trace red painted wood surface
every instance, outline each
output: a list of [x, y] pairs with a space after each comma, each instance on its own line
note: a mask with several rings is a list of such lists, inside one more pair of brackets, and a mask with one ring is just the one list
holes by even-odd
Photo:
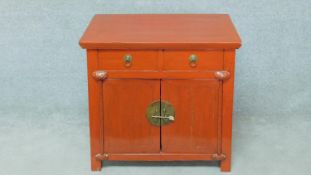
[[214, 48], [239, 48], [241, 41], [229, 16], [225, 14], [123, 14], [112, 14], [110, 15], [95, 15], [81, 39], [80, 44], [83, 48], [94, 49], [151, 49], [176, 48], [180, 49], [191, 48], [199, 49]]
[[95, 80], [92, 75], [94, 71], [98, 69], [97, 58], [97, 50], [88, 50], [87, 52], [87, 56], [88, 78], [88, 85], [89, 107], [89, 116], [90, 134], [91, 156], [91, 168], [93, 171], [100, 170], [102, 166], [102, 162], [96, 159], [95, 157], [97, 154], [102, 152], [102, 146], [101, 142], [102, 138], [101, 137], [102, 135], [100, 122], [103, 115], [102, 114], [101, 98], [102, 98], [100, 91], [102, 84], [102, 83]]
[[103, 103], [104, 109], [104, 127], [103, 131], [104, 143], [104, 153], [160, 153], [160, 128], [152, 125], [148, 121], [146, 115], [146, 110], [149, 104], [152, 102], [160, 99], [160, 80], [137, 80], [133, 79], [127, 80], [109, 79], [104, 81], [103, 91], [104, 97]]
[[[99, 52], [99, 65], [100, 63], [102, 69], [105, 70], [157, 70], [158, 68], [158, 52], [156, 51], [127, 50], [122, 50], [114, 51], [108, 50], [104, 50]], [[125, 55], [129, 55], [133, 58], [129, 66], [127, 66], [124, 60]]]
[[162, 136], [161, 140], [163, 153], [217, 153], [218, 123], [218, 119], [220, 118], [219, 97], [220, 81], [213, 79], [205, 80], [162, 80], [161, 95], [161, 100], [168, 101], [174, 106], [176, 114], [175, 120], [172, 124], [166, 125], [161, 127], [162, 131]]
[[[200, 51], [194, 50], [186, 51], [166, 50], [168, 51], [163, 52], [163, 69], [166, 70], [193, 70], [191, 71], [200, 70], [221, 70], [223, 65], [223, 53], [224, 52], [215, 50], [211, 51]], [[194, 64], [196, 65], [192, 66], [189, 60], [190, 55], [195, 55], [197, 56], [197, 60]]]
[[231, 155], [232, 133], [232, 125], [233, 103], [234, 87], [235, 57], [235, 50], [228, 50], [224, 52], [224, 69], [230, 72], [231, 75], [229, 79], [223, 82], [223, 91], [222, 118], [223, 116], [222, 123], [222, 152], [227, 155], [227, 158], [223, 161], [221, 163], [221, 170], [224, 171], [230, 171], [231, 169]]
[[213, 160], [212, 154], [208, 154], [202, 153], [193, 154], [183, 153], [184, 154], [178, 153], [153, 153], [155, 154], [149, 153], [142, 153], [126, 154], [121, 154], [111, 153], [113, 154], [109, 154], [109, 158], [108, 156], [107, 160], [117, 160], [136, 161], [183, 161], [187, 160], [188, 161], [207, 160]]
[[[96, 15], [81, 39], [80, 44], [83, 48], [87, 48], [89, 107], [91, 155], [91, 170], [100, 170], [102, 166], [101, 160], [129, 160], [160, 161], [183, 160], [209, 160], [220, 161], [221, 171], [230, 171], [231, 164], [232, 123], [235, 49], [240, 47], [241, 41], [228, 15], [215, 15], [199, 14], [197, 15]], [[171, 124], [159, 127], [153, 126], [148, 122], [145, 114], [147, 106], [154, 101], [160, 99], [171, 102], [176, 110], [176, 120]], [[95, 71], [103, 71], [107, 73], [104, 80], [93, 77]], [[198, 57], [195, 67], [189, 64], [189, 57], [192, 53]], [[124, 56], [130, 54], [133, 58], [130, 66], [125, 65]]]

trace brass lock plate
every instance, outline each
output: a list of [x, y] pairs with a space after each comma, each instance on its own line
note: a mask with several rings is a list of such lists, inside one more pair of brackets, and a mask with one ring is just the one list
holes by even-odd
[[175, 110], [173, 106], [169, 102], [165, 101], [155, 101], [148, 106], [146, 113], [148, 121], [153, 125], [157, 126], [161, 126], [169, 124], [175, 121]]

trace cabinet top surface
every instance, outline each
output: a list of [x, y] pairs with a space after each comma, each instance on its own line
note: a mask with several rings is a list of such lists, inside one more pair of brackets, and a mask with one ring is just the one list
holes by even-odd
[[211, 48], [236, 49], [241, 46], [241, 40], [229, 16], [225, 14], [110, 14], [112, 15], [103, 14], [99, 15], [95, 15], [80, 40], [80, 47], [88, 49], [177, 49], [196, 48], [207, 49]]

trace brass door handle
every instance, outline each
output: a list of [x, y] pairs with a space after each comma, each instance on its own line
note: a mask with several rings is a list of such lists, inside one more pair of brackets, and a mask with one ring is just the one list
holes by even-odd
[[170, 119], [168, 120], [174, 121], [175, 117], [173, 116], [150, 116], [153, 118], [157, 118], [166, 119]]

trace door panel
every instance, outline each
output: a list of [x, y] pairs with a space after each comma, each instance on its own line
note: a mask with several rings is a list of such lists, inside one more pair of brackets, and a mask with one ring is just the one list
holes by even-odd
[[104, 81], [103, 86], [103, 90], [104, 98], [103, 96], [104, 114], [104, 153], [158, 153], [160, 150], [160, 127], [154, 126], [149, 123], [146, 116], [146, 110], [149, 104], [154, 101], [160, 99], [160, 80], [146, 80], [124, 79], [109, 79]]
[[162, 152], [169, 153], [217, 153], [218, 122], [220, 111], [219, 105], [221, 85], [219, 81], [215, 80], [206, 80], [162, 80], [161, 91], [161, 100], [170, 102], [175, 107], [175, 121], [172, 123], [161, 127], [162, 139]]

